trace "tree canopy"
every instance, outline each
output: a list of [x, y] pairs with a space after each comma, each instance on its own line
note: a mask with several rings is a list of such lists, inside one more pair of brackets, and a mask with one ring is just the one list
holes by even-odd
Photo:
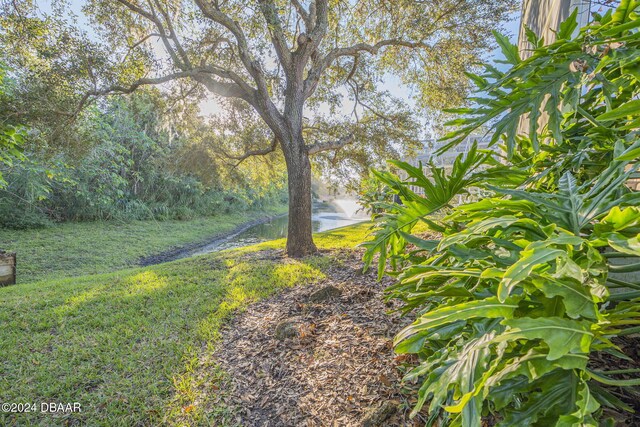
[[71, 18], [64, 2], [54, 2], [53, 13], [40, 17], [32, 1], [12, 1], [4, 6], [3, 26], [8, 30], [1, 41], [17, 64], [51, 80], [61, 76], [65, 83], [54, 85], [66, 96], [70, 91], [81, 106], [112, 93], [130, 93], [145, 85], [169, 85], [191, 95], [210, 94], [229, 101], [226, 106], [249, 106], [251, 119], [260, 123], [268, 137], [247, 141], [243, 150], [228, 154], [237, 160], [282, 149], [289, 177], [290, 219], [290, 254], [305, 254], [314, 250], [310, 225], [310, 156], [321, 155], [318, 165], [348, 165], [347, 159], [359, 159], [362, 164], [381, 154], [386, 156], [408, 146], [418, 146], [417, 119], [395, 93], [382, 90], [382, 83], [393, 78], [413, 86], [419, 105], [435, 110], [460, 104], [469, 87], [465, 72], [475, 67], [480, 56], [490, 48], [490, 32], [506, 21], [516, 2], [512, 0], [363, 1], [299, 0], [222, 1], [88, 0], [82, 4], [80, 17]]

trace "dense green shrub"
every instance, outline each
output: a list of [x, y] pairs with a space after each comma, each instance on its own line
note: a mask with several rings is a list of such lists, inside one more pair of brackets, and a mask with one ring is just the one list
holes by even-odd
[[391, 190], [377, 179], [372, 172], [369, 176], [361, 180], [358, 195], [360, 202], [363, 207], [362, 209], [367, 209], [370, 214], [374, 216], [382, 212], [381, 204], [386, 202], [389, 203], [393, 201], [393, 194]]
[[[23, 158], [21, 150], [25, 134], [25, 129], [21, 125], [13, 123], [8, 119], [0, 121], [0, 165], [10, 166], [14, 160], [18, 160]], [[0, 61], [0, 105], [4, 104], [11, 95], [11, 87], [6, 76], [6, 69], [3, 63]], [[6, 185], [6, 181], [3, 179], [2, 170], [0, 170], [0, 189]]]
[[4, 187], [0, 189], [0, 227], [23, 229], [44, 227], [50, 224], [50, 218], [43, 203], [51, 196], [51, 186], [55, 173], [26, 158], [15, 160], [9, 166], [4, 168], [5, 172], [6, 183]]
[[19, 229], [32, 229], [43, 228], [51, 225], [51, 221], [46, 214], [38, 210], [29, 209], [26, 204], [17, 204], [5, 198], [5, 199], [0, 200], [0, 228]]
[[[491, 127], [494, 142], [504, 141], [505, 165], [493, 161], [491, 155], [474, 149], [456, 161], [449, 175], [431, 164], [426, 174], [421, 167], [395, 162], [409, 176], [404, 180], [390, 173], [376, 172], [378, 179], [401, 197], [402, 205], [385, 203], [372, 241], [365, 243], [367, 266], [380, 254], [379, 273], [383, 274], [389, 259], [398, 282], [388, 290], [388, 297], [403, 300], [405, 312], [414, 312], [418, 318], [395, 337], [396, 352], [417, 355], [420, 362], [407, 373], [406, 381], [418, 381], [416, 413], [429, 401], [430, 425], [481, 426], [483, 416], [503, 426], [597, 426], [607, 422], [607, 410], [631, 410], [620, 391], [610, 388], [640, 386], [639, 369], [608, 370], [594, 362], [603, 353], [624, 367], [629, 357], [621, 352], [617, 337], [640, 332], [640, 283], [619, 274], [640, 271], [640, 194], [628, 186], [640, 167], [640, 101], [636, 100], [640, 92], [640, 39], [637, 1], [623, 1], [615, 11], [598, 17], [574, 38], [570, 38], [577, 26], [575, 13], [560, 29], [557, 42], [545, 47], [532, 33], [528, 35], [535, 49], [530, 59], [520, 60], [517, 49], [502, 37], [498, 39], [511, 68], [503, 73], [489, 66], [485, 75], [472, 77], [485, 96], [475, 99], [476, 106], [456, 111], [464, 116], [452, 123], [461, 127], [446, 136], [453, 146], [483, 124]], [[492, 196], [454, 207], [453, 198], [473, 186], [485, 188]], [[419, 221], [443, 238], [429, 241], [412, 232]], [[530, 132], [516, 135], [521, 115], [530, 114]], [[424, 198], [409, 190], [410, 184], [424, 189]], [[549, 116], [546, 125], [539, 126], [537, 120], [544, 111]], [[430, 216], [445, 211], [443, 220]]]
[[[172, 133], [161, 113], [164, 101], [155, 94], [143, 92], [127, 98], [112, 99], [103, 109], [90, 108], [68, 132], [76, 134], [73, 139], [84, 139], [85, 143], [81, 150], [66, 150], [59, 147], [49, 147], [49, 135], [43, 131], [34, 132], [26, 140], [26, 158], [18, 159], [0, 168], [8, 183], [0, 192], [0, 227], [17, 228], [42, 227], [53, 221], [184, 219], [263, 207], [283, 202], [286, 191], [284, 178], [270, 182], [256, 183], [246, 180], [236, 171], [236, 179], [223, 182], [207, 176], [209, 170], [176, 168], [177, 160], [192, 143], [186, 135]], [[215, 168], [215, 162], [212, 158], [207, 168]]]

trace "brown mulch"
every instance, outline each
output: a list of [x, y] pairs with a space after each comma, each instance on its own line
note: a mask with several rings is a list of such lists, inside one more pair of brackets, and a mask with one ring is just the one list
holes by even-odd
[[292, 288], [272, 298], [255, 304], [235, 319], [223, 333], [223, 339], [214, 356], [231, 378], [231, 390], [224, 402], [235, 410], [237, 423], [244, 426], [351, 426], [360, 425], [409, 426], [420, 420], [408, 421], [411, 405], [398, 389], [401, 377], [392, 348], [392, 337], [408, 320], [387, 312], [393, 307], [383, 302], [382, 292], [390, 283], [387, 279], [377, 283], [374, 272], [362, 274], [360, 257], [352, 255], [326, 272], [327, 278], [313, 285]]

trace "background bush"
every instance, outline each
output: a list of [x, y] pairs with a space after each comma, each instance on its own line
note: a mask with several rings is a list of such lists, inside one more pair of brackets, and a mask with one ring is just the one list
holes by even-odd
[[[274, 180], [257, 180], [248, 170], [261, 166], [256, 163], [238, 166], [232, 173], [222, 177], [218, 171], [223, 160], [212, 151], [202, 150], [198, 155], [208, 157], [208, 161], [191, 165], [177, 159], [202, 141], [188, 131], [189, 120], [178, 129], [158, 111], [164, 111], [166, 101], [155, 91], [137, 93], [131, 97], [111, 100], [104, 105], [91, 108], [65, 131], [69, 139], [77, 142], [67, 147], [61, 142], [58, 129], [54, 140], [51, 129], [31, 127], [25, 136], [24, 156], [0, 167], [7, 185], [0, 189], [0, 227], [15, 228], [43, 227], [54, 221], [185, 219], [241, 210], [257, 209], [286, 202], [285, 176], [281, 175]], [[191, 117], [192, 122], [200, 124], [200, 117]]]

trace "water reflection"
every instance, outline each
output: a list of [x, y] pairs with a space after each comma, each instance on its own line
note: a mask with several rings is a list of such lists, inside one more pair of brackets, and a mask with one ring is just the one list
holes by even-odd
[[[355, 200], [345, 199], [338, 199], [329, 203], [317, 204], [314, 207], [312, 219], [313, 232], [321, 232], [349, 225], [368, 220], [368, 216], [362, 212], [357, 212], [360, 207]], [[287, 235], [288, 219], [285, 215], [265, 223], [256, 225], [240, 233], [230, 236], [225, 240], [216, 242], [199, 250], [191, 255], [198, 255], [226, 249], [234, 248], [259, 243], [265, 241], [286, 237]]]

